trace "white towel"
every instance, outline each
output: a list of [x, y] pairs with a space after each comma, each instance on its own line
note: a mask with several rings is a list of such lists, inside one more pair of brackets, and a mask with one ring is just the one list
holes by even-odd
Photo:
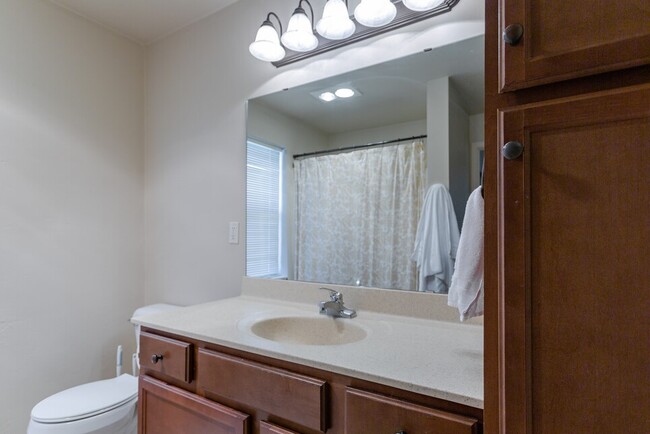
[[441, 184], [434, 184], [427, 190], [417, 230], [414, 251], [410, 259], [416, 262], [418, 269], [418, 291], [426, 291], [440, 293], [447, 293], [451, 282], [459, 239], [459, 230], [451, 198], [445, 186]]
[[484, 202], [480, 187], [471, 193], [467, 203], [452, 282], [448, 297], [448, 305], [459, 309], [461, 321], [483, 314], [484, 309], [483, 290], [483, 274], [484, 262], [483, 253], [484, 231]]

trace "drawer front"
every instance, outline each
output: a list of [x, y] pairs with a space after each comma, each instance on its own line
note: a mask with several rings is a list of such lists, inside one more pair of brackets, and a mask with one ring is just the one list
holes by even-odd
[[261, 420], [260, 425], [260, 434], [300, 434], [298, 433], [281, 427]]
[[197, 386], [211, 393], [243, 404], [263, 410], [274, 416], [291, 421], [306, 427], [324, 432], [326, 428], [326, 382], [321, 380], [239, 358], [200, 348], [198, 353]]
[[373, 393], [347, 388], [346, 392], [345, 413], [345, 434], [393, 434], [401, 432], [408, 434], [477, 434], [479, 426], [477, 419], [461, 416]]
[[206, 433], [221, 434], [249, 434], [250, 417], [245, 414], [159, 381], [144, 375], [140, 377], [139, 414], [138, 418], [140, 434], [202, 434]]
[[140, 367], [150, 371], [154, 371], [179, 380], [189, 383], [192, 381], [191, 375], [192, 371], [191, 354], [192, 356], [192, 344], [156, 335], [146, 332], [140, 333]]

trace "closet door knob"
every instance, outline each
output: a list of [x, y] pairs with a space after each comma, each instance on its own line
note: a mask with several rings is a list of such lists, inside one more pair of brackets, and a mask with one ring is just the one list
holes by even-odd
[[522, 155], [524, 148], [523, 144], [517, 141], [509, 141], [504, 145], [502, 149], [502, 153], [503, 157], [509, 160], [513, 160], [517, 159]]
[[155, 364], [159, 361], [163, 359], [163, 355], [155, 354], [151, 356], [151, 360], [154, 365]]
[[503, 40], [511, 46], [517, 45], [520, 41], [523, 35], [524, 30], [521, 24], [515, 23], [517, 24], [512, 24], [506, 27], [506, 28], [503, 32]]

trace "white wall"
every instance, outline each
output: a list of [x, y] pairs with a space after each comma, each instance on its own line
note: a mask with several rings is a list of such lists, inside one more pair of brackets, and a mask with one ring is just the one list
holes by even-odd
[[43, 0], [3, 0], [0, 4], [0, 224], [0, 426], [0, 433], [25, 433], [31, 408], [42, 398], [73, 385], [114, 375], [116, 345], [122, 343], [128, 358], [133, 349], [133, 329], [127, 322], [134, 309], [143, 302], [143, 89], [143, 49]]
[[427, 82], [427, 170], [427, 186], [439, 183], [449, 187], [449, 77], [442, 77]]
[[464, 216], [465, 208], [470, 192], [470, 128], [469, 116], [462, 104], [462, 100], [458, 94], [451, 81], [449, 83], [449, 157], [449, 190], [454, 206], [459, 228], [461, 228]]
[[[377, 142], [420, 135], [427, 135], [426, 119], [395, 124], [387, 125], [375, 128], [351, 131], [329, 135], [329, 144], [330, 148], [336, 148], [362, 145]], [[426, 143], [426, 138], [422, 140]]]
[[454, 210], [460, 227], [462, 223], [466, 204], [470, 191], [471, 176], [469, 172], [471, 161], [470, 130], [470, 117], [462, 104], [462, 100], [448, 77], [438, 78], [427, 83], [427, 125], [428, 139], [427, 146], [428, 158], [427, 177], [428, 185], [439, 183], [447, 186], [454, 205]]
[[264, 144], [272, 145], [285, 149], [283, 169], [283, 206], [286, 218], [282, 219], [283, 247], [284, 247], [282, 268], [288, 277], [293, 279], [294, 245], [295, 209], [295, 193], [293, 159], [294, 155], [322, 150], [328, 146], [328, 136], [324, 133], [308, 126], [304, 123], [250, 100], [247, 107], [248, 120], [247, 125], [247, 137], [260, 140]]
[[[484, 5], [480, 0], [462, 0], [452, 12], [393, 32], [278, 69], [255, 59], [248, 53], [248, 46], [269, 10], [277, 11], [286, 24], [294, 6], [282, 0], [241, 0], [227, 8], [149, 47], [148, 58], [147, 94], [146, 219], [147, 258], [146, 273], [146, 302], [161, 301], [195, 303], [238, 294], [244, 270], [244, 243], [234, 246], [227, 243], [228, 221], [243, 221], [245, 210], [245, 100], [266, 94], [446, 44], [484, 33]], [[315, 10], [321, 11], [325, 0], [313, 1]]]
[[479, 151], [484, 149], [484, 113], [471, 115], [469, 118], [470, 126], [470, 135], [469, 139], [471, 144], [471, 165], [470, 169], [471, 177], [471, 189], [473, 190], [480, 185], [479, 166], [480, 168], [479, 157]]

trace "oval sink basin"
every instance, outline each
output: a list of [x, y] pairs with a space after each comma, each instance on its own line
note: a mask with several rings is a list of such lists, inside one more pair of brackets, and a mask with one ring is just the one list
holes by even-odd
[[367, 334], [365, 330], [346, 319], [336, 319], [329, 317], [278, 317], [258, 321], [252, 325], [251, 330], [254, 334], [262, 338], [282, 343], [308, 345], [340, 345], [354, 342], [364, 339]]

